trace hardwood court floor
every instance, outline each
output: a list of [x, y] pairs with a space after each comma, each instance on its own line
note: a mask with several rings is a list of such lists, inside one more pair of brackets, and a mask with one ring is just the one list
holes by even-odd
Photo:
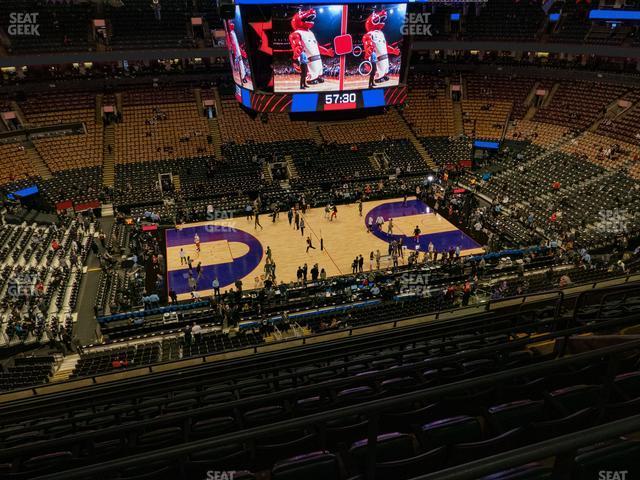
[[[189, 224], [167, 232], [167, 262], [169, 286], [177, 291], [179, 300], [189, 298], [187, 267], [181, 264], [179, 252], [181, 247], [193, 260], [193, 266], [200, 262], [204, 273], [197, 286], [201, 296], [212, 294], [211, 280], [218, 276], [223, 291], [229, 288], [238, 277], [246, 290], [258, 286], [257, 280], [264, 272], [267, 246], [271, 248], [276, 267], [277, 281], [294, 282], [298, 266], [307, 264], [310, 271], [315, 262], [330, 276], [351, 273], [352, 259], [361, 254], [364, 258], [364, 269], [369, 271], [369, 254], [379, 249], [383, 257], [381, 267], [389, 267], [391, 260], [387, 257], [388, 248], [387, 221], [380, 232], [368, 233], [366, 226], [368, 216], [393, 218], [393, 236], [403, 236], [404, 244], [411, 249], [416, 248], [413, 232], [417, 224], [421, 231], [420, 250], [424, 250], [429, 241], [433, 241], [438, 250], [461, 245], [463, 255], [481, 253], [482, 249], [472, 240], [441, 216], [430, 211], [421, 201], [410, 200], [408, 206], [403, 207], [401, 199], [365, 202], [361, 218], [356, 204], [338, 206], [337, 219], [330, 221], [325, 217], [324, 208], [310, 209], [304, 217], [305, 225], [304, 234], [288, 223], [286, 212], [280, 214], [279, 219], [273, 222], [270, 216], [264, 214], [259, 218], [264, 229], [254, 228], [254, 222], [243, 217], [218, 221]], [[195, 233], [201, 237], [201, 253], [197, 254], [193, 240]], [[306, 250], [306, 236], [311, 237], [315, 249]], [[325, 250], [319, 250], [322, 238]]]
[[324, 75], [324, 83], [309, 84], [307, 89], [301, 90], [300, 88], [300, 75], [296, 74], [297, 75], [278, 75], [275, 80], [276, 86], [276, 91], [281, 92], [303, 92], [310, 93], [308, 92], [330, 91], [334, 92], [339, 91], [339, 78]]

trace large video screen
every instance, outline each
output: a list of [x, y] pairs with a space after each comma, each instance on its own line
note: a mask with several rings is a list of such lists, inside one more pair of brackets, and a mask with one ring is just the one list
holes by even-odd
[[406, 4], [375, 4], [303, 5], [275, 5], [272, 12], [273, 44], [273, 85], [275, 93], [296, 92], [334, 92], [393, 87], [399, 83], [402, 60], [401, 50], [406, 9]]
[[227, 39], [226, 39], [234, 81], [237, 85], [253, 91], [253, 82], [251, 69], [242, 20], [240, 6], [236, 6], [234, 18], [225, 21], [224, 23]]

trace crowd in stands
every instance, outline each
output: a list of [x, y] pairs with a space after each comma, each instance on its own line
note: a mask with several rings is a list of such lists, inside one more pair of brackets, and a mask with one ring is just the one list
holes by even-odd
[[[2, 224], [0, 235], [1, 241], [0, 260], [2, 264], [2, 294], [0, 298], [1, 332], [2, 345], [6, 346], [17, 342], [62, 344], [70, 349], [72, 337], [73, 321], [72, 315], [78, 302], [78, 293], [83, 266], [89, 253], [92, 231], [95, 227], [96, 219], [89, 213], [88, 215], [62, 216], [54, 223], [46, 225], [32, 224], [28, 225]], [[7, 203], [4, 215], [16, 213], [15, 207]]]
[[[638, 150], [635, 145], [607, 137], [604, 121], [597, 133], [582, 131], [594, 124], [618, 97], [634, 100], [633, 91], [624, 86], [537, 80], [497, 75], [492, 85], [491, 77], [464, 74], [457, 79], [465, 91], [461, 101], [451, 99], [451, 79], [418, 74], [412, 77], [408, 103], [404, 109], [391, 109], [368, 118], [318, 125], [279, 114], [252, 117], [239, 109], [237, 101], [211, 87], [200, 89], [201, 98], [219, 103], [222, 109], [212, 120], [201, 114], [193, 88], [127, 88], [117, 95], [107, 94], [102, 100], [115, 105], [121, 96], [122, 108], [110, 126], [95, 115], [96, 96], [89, 94], [31, 97], [18, 102], [26, 121], [35, 126], [81, 121], [87, 133], [34, 140], [35, 149], [54, 176], [45, 182], [37, 178], [31, 160], [19, 162], [26, 170], [12, 169], [4, 184], [13, 189], [23, 182], [39, 182], [48, 197], [58, 202], [71, 196], [81, 202], [107, 195], [119, 209], [141, 219], [184, 222], [203, 220], [212, 209], [240, 212], [256, 201], [269, 213], [276, 207], [283, 211], [303, 197], [311, 207], [420, 193], [439, 213], [477, 238], [490, 252], [510, 247], [547, 246], [561, 253], [550, 262], [572, 268], [566, 275], [558, 274], [552, 279], [540, 275], [542, 288], [564, 276], [572, 282], [627, 272], [621, 252], [633, 243], [640, 197], [635, 179]], [[140, 225], [124, 226], [122, 214], [111, 231], [98, 236], [95, 247], [103, 269], [95, 305], [96, 316], [115, 314], [142, 305], [155, 306], [163, 296], [165, 263], [157, 238], [141, 231]], [[470, 301], [479, 289], [487, 299], [537, 291], [532, 280], [492, 284], [485, 288], [467, 287], [462, 279], [479, 266], [457, 265], [455, 251], [433, 266], [462, 275], [457, 289], [439, 291], [447, 306]], [[214, 352], [228, 345], [214, 324], [203, 326], [212, 337], [197, 348], [185, 349], [184, 334], [169, 348], [140, 355], [150, 362], [176, 358], [176, 354]], [[485, 160], [475, 159], [476, 169], [463, 172], [460, 162], [471, 163], [473, 138], [502, 138], [508, 139], [497, 156]], [[115, 184], [113, 190], [102, 190], [104, 128], [114, 128]], [[307, 328], [312, 331], [358, 323], [329, 317]], [[470, 205], [461, 195], [452, 193], [457, 183], [483, 197], [482, 203]], [[558, 84], [548, 105], [540, 106], [530, 94], [538, 87], [550, 92]], [[595, 114], [576, 102], [591, 88], [590, 105], [603, 109]], [[622, 125], [636, 113], [634, 107], [620, 111], [614, 121]], [[7, 143], [12, 160], [27, 157], [25, 150]], [[420, 256], [411, 258], [411, 268], [422, 268], [430, 262]], [[603, 259], [596, 252], [605, 247], [614, 247], [617, 254]], [[259, 332], [246, 344], [257, 345], [272, 332]], [[62, 268], [59, 272], [63, 284], [78, 278]], [[41, 332], [30, 319], [25, 324], [30, 336]], [[224, 322], [240, 325], [247, 312], [237, 318], [230, 314]], [[164, 185], [158, 175], [171, 172], [174, 180]], [[531, 107], [538, 110], [531, 120], [522, 119]], [[142, 325], [126, 325], [126, 332], [146, 328]], [[16, 339], [24, 323], [9, 330]], [[567, 115], [580, 123], [567, 128]], [[460, 108], [461, 124], [456, 122], [456, 108]], [[443, 308], [439, 300], [427, 309]], [[423, 147], [430, 165], [418, 150]], [[612, 232], [612, 221], [622, 228]], [[215, 156], [219, 145], [222, 157]], [[383, 295], [382, 288], [372, 298]]]

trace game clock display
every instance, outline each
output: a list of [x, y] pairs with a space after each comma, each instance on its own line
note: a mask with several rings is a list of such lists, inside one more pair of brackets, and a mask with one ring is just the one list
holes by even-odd
[[236, 99], [246, 107], [255, 111], [268, 113], [289, 112], [295, 113], [346, 110], [365, 108], [377, 108], [405, 103], [408, 88], [404, 85], [382, 89], [330, 92], [306, 93], [284, 93], [278, 94], [258, 92], [252, 92], [246, 89], [236, 86]]
[[342, 110], [358, 108], [358, 99], [362, 97], [358, 95], [358, 92], [340, 92], [336, 93], [327, 93], [321, 94], [321, 103], [323, 106], [323, 110]]

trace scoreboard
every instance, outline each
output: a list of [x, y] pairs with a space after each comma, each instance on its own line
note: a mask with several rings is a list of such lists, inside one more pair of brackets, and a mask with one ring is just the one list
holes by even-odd
[[236, 99], [247, 108], [260, 112], [289, 112], [296, 113], [362, 109], [363, 108], [376, 108], [404, 103], [407, 95], [407, 87], [403, 85], [381, 89], [310, 93], [274, 93], [254, 92], [236, 85]]
[[236, 97], [245, 107], [261, 112], [317, 112], [380, 107], [404, 103], [406, 96], [406, 87], [403, 81], [409, 44], [405, 28], [407, 3], [366, 3], [362, 1], [342, 0], [340, 4], [314, 3], [295, 3], [290, 0], [267, 1], [263, 0], [236, 0], [232, 16], [224, 21], [227, 45], [236, 89]]

